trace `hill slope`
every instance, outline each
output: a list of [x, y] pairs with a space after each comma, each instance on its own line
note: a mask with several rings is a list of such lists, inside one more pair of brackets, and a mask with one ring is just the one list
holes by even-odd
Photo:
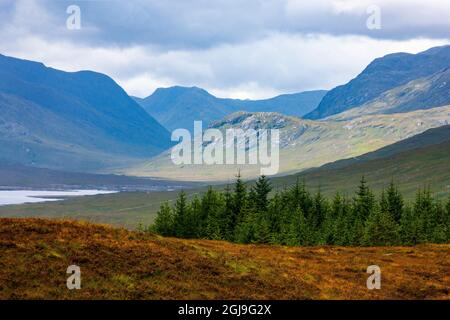
[[188, 88], [186, 87], [175, 86], [175, 87], [157, 89], [152, 95], [144, 99], [134, 98], [148, 113], [154, 117], [169, 130], [180, 128], [192, 129], [194, 120], [199, 120], [203, 121], [205, 126], [210, 124], [213, 120], [218, 120], [236, 111], [261, 112], [279, 112], [287, 115], [302, 116], [315, 108], [327, 91], [321, 90], [304, 92], [292, 94], [285, 94], [273, 98], [262, 100], [246, 100], [217, 98], [203, 89], [195, 87]]
[[353, 158], [340, 160], [326, 164], [320, 167], [330, 169], [346, 167], [356, 163], [360, 163], [366, 161], [384, 158], [415, 149], [418, 149], [447, 142], [450, 140], [450, 125], [444, 125], [444, 126], [433, 128], [421, 133], [376, 150]]
[[[0, 299], [449, 299], [449, 280], [445, 271], [448, 267], [447, 256], [450, 245], [426, 245], [415, 247], [355, 248], [331, 247], [306, 247], [302, 248], [247, 245], [239, 245], [215, 241], [170, 239], [80, 222], [57, 221], [30, 219], [1, 219], [0, 228], [0, 279], [6, 279], [0, 283]], [[383, 290], [366, 290], [367, 266], [374, 264], [379, 265], [383, 273]], [[74, 264], [81, 268], [81, 290], [70, 290], [66, 289], [67, 267]]]
[[445, 46], [436, 47], [417, 54], [397, 53], [387, 55], [381, 58], [376, 59], [372, 62], [355, 78], [346, 84], [337, 87], [329, 91], [324, 97], [317, 108], [304, 117], [308, 119], [321, 119], [347, 110], [362, 105], [388, 90], [405, 84], [413, 80], [431, 75], [450, 66], [450, 45]]
[[168, 132], [135, 102], [110, 78], [105, 75], [89, 71], [68, 73], [47, 67], [40, 63], [12, 58], [0, 55], [0, 159], [26, 164], [68, 170], [94, 170], [112, 166], [119, 166], [134, 160], [151, 156], [170, 146], [170, 137]]
[[[279, 173], [284, 175], [298, 171], [320, 166], [327, 163], [342, 159], [358, 156], [412, 136], [434, 127], [438, 127], [450, 123], [450, 106], [429, 109], [397, 114], [363, 116], [345, 121], [315, 121], [286, 116], [275, 113], [235, 113], [218, 122], [213, 123], [212, 127], [224, 131], [229, 128], [249, 129], [280, 129], [280, 168]], [[232, 180], [239, 169], [245, 178], [252, 178], [260, 175], [260, 165], [254, 165], [176, 165], [172, 163], [169, 150], [147, 162], [124, 170], [125, 174], [195, 181], [223, 181]], [[228, 143], [225, 153], [232, 148]], [[215, 143], [223, 143], [222, 139]]]

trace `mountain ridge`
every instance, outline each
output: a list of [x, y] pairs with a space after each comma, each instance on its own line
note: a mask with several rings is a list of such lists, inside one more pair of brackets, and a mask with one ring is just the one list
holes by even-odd
[[[300, 116], [308, 112], [316, 107], [322, 98], [326, 91], [322, 90], [307, 91], [298, 93], [287, 94], [283, 94], [267, 99], [255, 100], [243, 99], [219, 98], [214, 96], [204, 89], [197, 87], [190, 87], [175, 86], [167, 88], [157, 88], [154, 93], [145, 98], [141, 98], [133, 97], [145, 110], [167, 128], [171, 130], [182, 128], [192, 129], [194, 120], [200, 120], [204, 122], [205, 126], [209, 125], [212, 121], [218, 120], [234, 112], [240, 111], [257, 112], [255, 111], [267, 112], [271, 111], [283, 113], [287, 115], [295, 115]], [[183, 117], [179, 116], [183, 111]]]
[[401, 112], [406, 112], [418, 110], [423, 110], [450, 104], [450, 67], [439, 71], [429, 76], [421, 78], [415, 79], [405, 84], [386, 91], [377, 97], [362, 105], [334, 115], [324, 118], [331, 120], [340, 120], [351, 119], [362, 115], [379, 114], [389, 114]]
[[450, 44], [445, 46], [435, 47], [416, 54], [402, 53], [397, 53], [389, 54], [379, 58], [374, 59], [364, 70], [353, 79], [343, 85], [338, 86], [328, 92], [323, 98], [316, 109], [306, 115], [305, 118], [312, 119], [321, 119], [332, 115], [337, 114], [352, 108], [356, 108], [369, 101], [386, 91], [405, 84], [415, 79], [431, 75], [450, 66]]

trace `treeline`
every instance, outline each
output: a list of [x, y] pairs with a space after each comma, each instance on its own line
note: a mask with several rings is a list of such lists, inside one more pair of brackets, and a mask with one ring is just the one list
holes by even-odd
[[305, 184], [298, 181], [293, 187], [276, 193], [269, 199], [269, 194], [272, 190], [269, 179], [262, 175], [253, 187], [248, 188], [239, 175], [233, 187], [228, 187], [221, 193], [210, 188], [201, 196], [188, 201], [184, 192], [180, 193], [173, 207], [165, 202], [160, 209], [154, 223], [148, 230], [165, 236], [225, 240], [241, 243], [262, 243], [298, 246], [305, 245], [377, 246], [388, 245], [413, 245], [421, 243], [450, 243], [450, 196], [446, 203], [433, 199], [429, 188], [418, 189], [414, 203], [406, 204], [393, 181], [381, 194], [378, 200], [368, 186], [363, 176], [354, 196], [349, 198], [338, 193], [331, 199], [326, 199], [319, 190], [313, 194], [306, 189]]

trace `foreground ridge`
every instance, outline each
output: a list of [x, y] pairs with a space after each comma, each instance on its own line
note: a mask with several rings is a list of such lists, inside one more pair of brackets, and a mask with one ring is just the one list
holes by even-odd
[[[1, 218], [0, 223], [0, 299], [188, 299], [449, 299], [450, 280], [448, 276], [450, 245], [423, 245], [412, 247], [289, 247], [258, 245], [239, 245], [221, 241], [173, 239], [83, 222], [39, 219], [17, 219]], [[368, 290], [366, 286], [367, 267], [374, 264], [380, 266], [382, 274], [382, 286], [380, 290]], [[67, 290], [67, 267], [73, 264], [81, 267], [81, 290]]]

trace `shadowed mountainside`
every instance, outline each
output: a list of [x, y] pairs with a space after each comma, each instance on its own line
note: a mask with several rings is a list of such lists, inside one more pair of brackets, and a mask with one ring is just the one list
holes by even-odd
[[147, 158], [160, 152], [171, 145], [169, 133], [134, 101], [127, 95], [125, 91], [106, 75], [90, 71], [66, 72], [47, 67], [40, 63], [0, 55], [0, 159], [29, 165], [74, 171], [91, 171], [133, 163], [138, 159]]

